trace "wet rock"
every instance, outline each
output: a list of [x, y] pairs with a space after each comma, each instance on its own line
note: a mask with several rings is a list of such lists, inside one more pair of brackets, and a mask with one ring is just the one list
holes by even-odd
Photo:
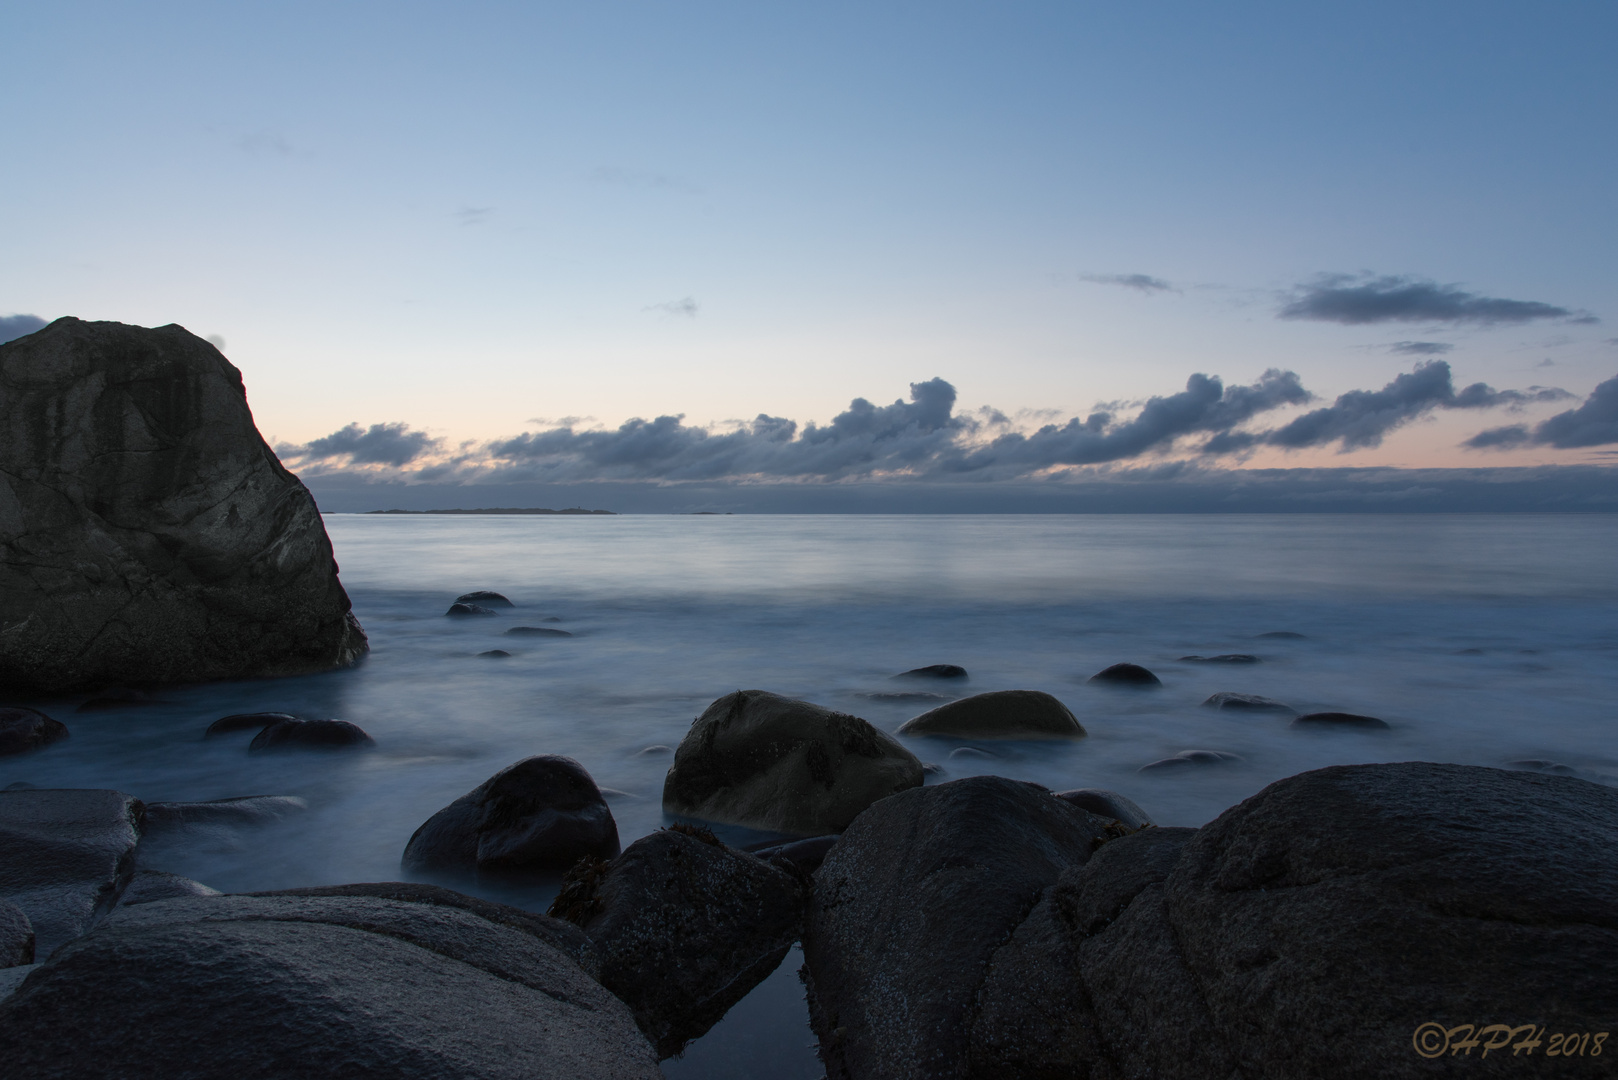
[[257, 753], [306, 748], [323, 749], [374, 746], [376, 741], [356, 725], [346, 721], [332, 719], [312, 720], [281, 720], [263, 729], [249, 744], [249, 753]]
[[64, 317], [37, 333], [0, 345], [0, 542], [8, 553], [0, 567], [0, 684], [16, 690], [64, 691], [123, 683], [153, 684], [301, 674], [349, 665], [366, 651], [366, 641], [340, 583], [320, 515], [306, 488], [278, 462], [253, 425], [240, 375], [210, 344], [174, 325], [153, 329]]
[[620, 852], [616, 823], [596, 783], [577, 761], [563, 756], [543, 755], [524, 759], [500, 772], [432, 816], [410, 837], [402, 861], [407, 870], [503, 873], [562, 871], [583, 857], [612, 858]]
[[638, 839], [604, 870], [595, 872], [593, 897], [570, 895], [571, 911], [586, 916], [580, 924], [602, 955], [601, 982], [631, 1007], [638, 1025], [663, 1058], [678, 1053], [688, 1040], [704, 1034], [731, 1006], [778, 967], [798, 935], [806, 894], [805, 879], [723, 845], [705, 829], [676, 827]]
[[1243, 760], [1237, 755], [1225, 752], [1206, 750], [1186, 750], [1166, 758], [1155, 761], [1141, 767], [1138, 771], [1144, 772], [1157, 770], [1174, 769], [1193, 766], [1221, 765], [1239, 762]]
[[1067, 707], [1049, 693], [1027, 690], [1009, 690], [979, 694], [941, 706], [911, 719], [899, 728], [899, 734], [916, 736], [931, 735], [970, 738], [1041, 739], [1084, 737], [1085, 731]]
[[509, 658], [512, 654], [504, 650], [496, 649], [481, 652], [477, 654], [480, 657], [485, 658], [498, 659]]
[[461, 595], [456, 598], [455, 603], [464, 604], [481, 605], [488, 608], [511, 608], [516, 606], [502, 594], [494, 591], [484, 590], [478, 590]]
[[1220, 692], [1212, 695], [1201, 704], [1207, 707], [1222, 710], [1284, 713], [1297, 716], [1297, 710], [1277, 700], [1257, 695], [1233, 692]]
[[759, 690], [735, 691], [715, 701], [695, 722], [678, 747], [664, 785], [663, 806], [670, 813], [780, 833], [812, 836], [841, 831], [863, 810], [877, 800], [922, 783], [921, 762], [892, 737], [857, 717]]
[[22, 707], [0, 707], [0, 757], [33, 751], [70, 736], [66, 725], [39, 711]]
[[211, 724], [204, 733], [204, 738], [211, 738], [224, 734], [248, 730], [261, 730], [276, 723], [300, 720], [296, 715], [283, 712], [258, 712], [243, 714], [234, 714], [220, 718]]
[[998, 777], [976, 777], [903, 792], [874, 805], [854, 821], [817, 872], [803, 939], [812, 1019], [829, 1077], [894, 1079], [964, 1075], [971, 1021], [989, 960], [1066, 868], [1086, 862], [1105, 832], [1092, 816], [1035, 786]]
[[25, 912], [13, 903], [0, 898], [0, 969], [34, 963], [35, 937], [32, 925]]
[[549, 627], [519, 626], [504, 631], [505, 636], [552, 637], [573, 637], [572, 632]]
[[37, 958], [44, 959], [63, 943], [84, 933], [110, 911], [135, 872], [134, 853], [142, 828], [145, 808], [136, 798], [110, 790], [44, 790], [0, 792], [0, 897], [23, 910], [34, 928]]
[[1179, 657], [1182, 662], [1214, 664], [1255, 664], [1260, 662], [1260, 658], [1251, 654], [1222, 654], [1211, 656], [1191, 655]]
[[1104, 669], [1091, 677], [1088, 682], [1119, 686], [1146, 687], [1162, 686], [1161, 680], [1146, 668], [1132, 663], [1117, 663]]
[[283, 895], [178, 899], [130, 907], [35, 970], [21, 990], [0, 1003], [0, 1054], [12, 1078], [106, 1076], [143, 1080], [186, 1076], [286, 1078], [345, 1076], [419, 1078], [659, 1078], [654, 1055], [626, 1007], [559, 950], [511, 920], [495, 921], [468, 907], [364, 895]]
[[159, 802], [146, 804], [145, 835], [155, 835], [168, 830], [203, 825], [254, 826], [268, 824], [307, 810], [308, 802], [299, 796], [248, 796], [201, 802]]
[[1356, 714], [1340, 712], [1318, 712], [1298, 716], [1291, 723], [1291, 727], [1350, 728], [1372, 730], [1388, 730], [1391, 726], [1379, 718]]
[[1133, 830], [1155, 824], [1147, 813], [1130, 799], [1116, 792], [1104, 789], [1084, 788], [1069, 790], [1055, 793], [1056, 797], [1095, 815], [1116, 820]]
[[473, 603], [456, 602], [444, 613], [448, 617], [459, 618], [481, 616], [492, 616], [498, 613], [490, 607]]
[[139, 870], [134, 874], [130, 883], [118, 900], [118, 908], [170, 899], [215, 896], [223, 895], [219, 891], [187, 877], [161, 871]]
[[935, 664], [908, 670], [892, 677], [897, 680], [927, 679], [934, 680], [967, 680], [969, 676], [966, 669], [957, 665], [947, 664]]
[[837, 834], [782, 843], [764, 844], [747, 847], [750, 853], [768, 862], [789, 864], [806, 875], [812, 874], [821, 865], [826, 855], [839, 839]]
[[1275, 631], [1255, 635], [1255, 639], [1268, 640], [1308, 640], [1306, 635], [1299, 633], [1287, 631]]

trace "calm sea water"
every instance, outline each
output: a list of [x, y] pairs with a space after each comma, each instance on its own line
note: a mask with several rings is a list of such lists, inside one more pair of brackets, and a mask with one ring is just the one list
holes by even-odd
[[[1090, 733], [1072, 744], [909, 740], [918, 757], [943, 766], [942, 780], [989, 772], [1064, 787], [1108, 787], [1130, 796], [1164, 825], [1199, 825], [1278, 778], [1330, 764], [1411, 759], [1497, 765], [1524, 758], [1556, 761], [1604, 783], [1618, 778], [1618, 515], [1548, 516], [396, 517], [333, 515], [326, 518], [346, 585], [374, 650], [357, 669], [306, 678], [175, 688], [142, 709], [76, 714], [76, 699], [31, 702], [68, 723], [74, 738], [42, 753], [0, 761], [0, 783], [117, 788], [150, 801], [293, 793], [308, 799], [308, 812], [251, 832], [196, 833], [148, 852], [147, 861], [229, 891], [399, 878], [402, 847], [420, 822], [506, 765], [534, 753], [573, 755], [605, 786], [625, 844], [665, 824], [659, 794], [672, 748], [712, 699], [736, 689], [762, 688], [853, 712], [890, 731], [929, 705], [868, 697], [900, 688], [889, 677], [917, 665], [956, 663], [970, 670], [969, 692], [1032, 687], [1063, 699]], [[766, 1063], [783, 1077], [817, 1076], [792, 959], [669, 1071], [669, 1075], [746, 1076]], [[378, 739], [375, 752], [248, 757], [248, 735], [201, 742], [203, 728], [225, 713], [269, 709], [352, 720]], [[1216, 712], [1199, 704], [1217, 690], [1264, 694], [1306, 711], [1333, 709], [1383, 717], [1391, 732], [1297, 732], [1277, 715]], [[1147, 665], [1166, 685], [1149, 693], [1087, 686], [1089, 675], [1119, 660]], [[448, 620], [443, 613], [457, 594], [487, 587], [519, 605], [495, 618]], [[1237, 754], [1228, 765], [1141, 772], [1140, 766], [1190, 748]], [[1194, 665], [1180, 656], [1253, 652], [1263, 662], [1241, 667]], [[505, 638], [503, 630], [523, 623], [569, 629], [572, 639]], [[549, 903], [548, 891], [504, 892], [458, 886], [533, 908]], [[1257, 638], [1271, 631], [1303, 633], [1303, 641]]]

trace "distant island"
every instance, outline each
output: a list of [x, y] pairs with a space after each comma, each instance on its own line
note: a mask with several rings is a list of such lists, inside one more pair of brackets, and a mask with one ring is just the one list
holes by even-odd
[[556, 509], [542, 508], [482, 508], [480, 509], [455, 509], [409, 510], [397, 509], [368, 511], [367, 514], [398, 515], [603, 515], [616, 516], [615, 512], [608, 510], [594, 510], [579, 508]]

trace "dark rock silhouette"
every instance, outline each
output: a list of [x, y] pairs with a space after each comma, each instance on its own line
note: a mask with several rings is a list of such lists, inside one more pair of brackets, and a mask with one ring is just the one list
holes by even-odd
[[1056, 792], [1055, 796], [1095, 815], [1116, 820], [1133, 830], [1155, 824], [1147, 813], [1130, 799], [1116, 792], [1104, 789], [1085, 788]]
[[479, 590], [458, 596], [455, 602], [485, 606], [489, 608], [511, 608], [516, 606], [509, 599], [502, 594], [494, 591], [484, 590]]
[[507, 651], [498, 649], [484, 651], [477, 654], [480, 657], [485, 658], [498, 659], [509, 658], [512, 654]]
[[452, 604], [444, 614], [448, 617], [462, 618], [480, 616], [492, 616], [498, 613], [492, 608], [474, 603], [457, 602]]
[[355, 724], [335, 719], [308, 720], [292, 719], [278, 721], [264, 728], [250, 743], [248, 752], [257, 753], [304, 748], [327, 749], [374, 746], [375, 740]]
[[295, 721], [300, 719], [293, 714], [281, 712], [258, 712], [254, 713], [228, 715], [213, 722], [205, 731], [204, 738], [212, 738], [220, 735], [249, 730], [261, 730], [276, 723], [287, 721]]
[[0, 756], [14, 755], [38, 749], [69, 737], [69, 731], [64, 724], [36, 710], [20, 707], [0, 707]]
[[858, 717], [759, 690], [735, 691], [715, 701], [695, 722], [678, 747], [664, 786], [663, 807], [669, 813], [808, 837], [840, 831], [872, 802], [922, 783], [921, 762], [891, 736]]
[[967, 680], [969, 676], [966, 670], [958, 665], [946, 664], [935, 664], [908, 670], [892, 677], [897, 680], [925, 679], [938, 680]]
[[1260, 662], [1260, 658], [1251, 654], [1222, 654], [1211, 656], [1191, 655], [1179, 657], [1182, 662], [1213, 664], [1255, 664]]
[[1045, 739], [1084, 737], [1086, 732], [1067, 707], [1049, 693], [1027, 690], [1008, 690], [979, 694], [940, 706], [913, 718], [899, 728], [899, 734], [916, 736], [931, 735], [967, 738]]
[[1298, 711], [1277, 700], [1257, 695], [1233, 692], [1220, 692], [1212, 695], [1201, 704], [1219, 710], [1265, 712], [1272, 712], [1296, 715]]
[[498, 773], [427, 820], [410, 838], [402, 859], [406, 870], [504, 873], [565, 870], [582, 857], [612, 858], [620, 852], [618, 832], [613, 816], [595, 782], [579, 763], [568, 757], [546, 755], [526, 758]]
[[1208, 750], [1187, 750], [1142, 766], [1139, 771], [1143, 772], [1199, 766], [1225, 765], [1242, 761], [1238, 755], [1225, 752]]
[[1141, 687], [1154, 687], [1162, 685], [1161, 680], [1153, 673], [1142, 666], [1131, 663], [1118, 663], [1110, 666], [1092, 676], [1087, 682], [1118, 686]]
[[547, 627], [517, 626], [503, 632], [508, 636], [555, 637], [570, 637], [574, 636], [571, 632], [559, 629]]
[[1293, 727], [1344, 728], [1375, 730], [1389, 729], [1390, 725], [1380, 718], [1341, 712], [1318, 712], [1298, 716], [1290, 723]]
[[0, 580], [0, 686], [57, 692], [121, 682], [155, 683], [301, 674], [352, 664], [368, 647], [344, 593], [321, 518], [307, 490], [279, 462], [255, 429], [239, 373], [213, 346], [174, 325], [153, 329], [65, 318], [0, 348]]

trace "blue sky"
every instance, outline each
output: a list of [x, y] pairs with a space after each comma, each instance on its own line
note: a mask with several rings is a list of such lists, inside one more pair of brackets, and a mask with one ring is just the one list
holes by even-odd
[[[1101, 466], [1197, 459], [1227, 467], [1599, 464], [1608, 442], [1562, 445], [1538, 429], [1618, 374], [1618, 217], [1611, 210], [1618, 124], [1617, 8], [1607, 3], [1103, 4], [68, 4], [11, 4], [1, 16], [10, 154], [0, 178], [0, 313], [112, 319], [218, 335], [245, 376], [260, 429], [291, 454], [345, 429], [416, 438], [420, 456], [402, 463], [305, 456], [304, 471], [445, 469], [487, 478], [516, 467], [487, 449], [552, 429], [616, 432], [627, 419], [684, 416], [683, 429], [718, 434], [762, 414], [824, 429], [858, 397], [886, 406], [937, 377], [954, 389], [955, 450], [1105, 412], [1115, 427], [1200, 373], [1248, 387], [1271, 368], [1295, 373], [1308, 394], [1242, 422], [1249, 446], [1209, 459], [1204, 425]], [[1376, 439], [1292, 445], [1271, 436], [1302, 415], [1435, 362], [1449, 364], [1453, 387], [1566, 390], [1474, 408], [1443, 398], [1398, 414]], [[593, 450], [560, 440], [570, 479]]]

